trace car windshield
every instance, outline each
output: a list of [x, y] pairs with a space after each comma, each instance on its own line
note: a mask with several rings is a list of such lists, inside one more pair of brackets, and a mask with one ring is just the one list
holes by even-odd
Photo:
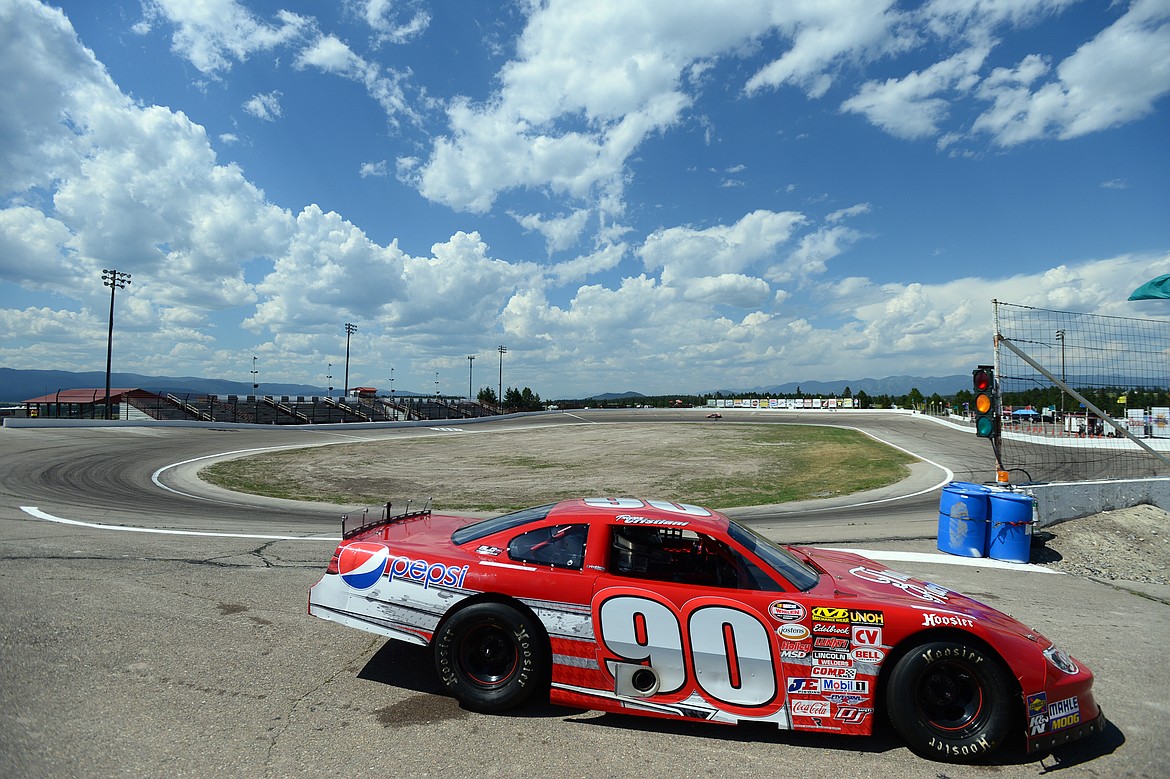
[[556, 504], [548, 504], [534, 507], [488, 519], [457, 529], [452, 534], [451, 539], [454, 544], [459, 545], [480, 539], [499, 532], [544, 519]]
[[816, 569], [803, 562], [788, 551], [751, 529], [730, 520], [729, 525], [729, 535], [736, 541], [752, 552], [773, 568], [784, 578], [801, 591], [808, 590], [818, 583], [820, 574]]

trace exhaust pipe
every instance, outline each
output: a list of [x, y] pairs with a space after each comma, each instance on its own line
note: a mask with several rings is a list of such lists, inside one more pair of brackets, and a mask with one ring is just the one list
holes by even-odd
[[656, 694], [660, 687], [660, 679], [656, 670], [651, 667], [642, 665], [622, 663], [616, 663], [612, 665], [615, 681], [615, 694], [636, 697], [650, 697]]

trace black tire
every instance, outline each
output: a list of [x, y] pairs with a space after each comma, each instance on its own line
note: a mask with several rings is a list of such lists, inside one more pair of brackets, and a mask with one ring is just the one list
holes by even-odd
[[467, 709], [487, 713], [503, 711], [518, 706], [530, 697], [543, 682], [548, 665], [542, 630], [531, 617], [511, 607], [498, 603], [486, 602], [471, 605], [457, 612], [444, 622], [432, 640], [436, 669], [443, 684]]
[[1014, 716], [1012, 680], [997, 657], [980, 647], [958, 641], [938, 641], [915, 647], [898, 661], [889, 678], [885, 693], [887, 713], [893, 726], [913, 751], [922, 756], [947, 762], [960, 763], [976, 762], [998, 748], [1008, 736]]

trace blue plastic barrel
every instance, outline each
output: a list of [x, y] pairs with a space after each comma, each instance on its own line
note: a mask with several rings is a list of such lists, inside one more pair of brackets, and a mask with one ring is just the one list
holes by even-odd
[[1030, 561], [1031, 533], [1033, 522], [1033, 511], [1034, 501], [1033, 496], [1010, 492], [993, 492], [990, 498], [990, 513], [991, 523], [988, 553], [991, 558], [1003, 561], [1026, 563]]
[[938, 549], [949, 554], [968, 557], [983, 557], [987, 555], [989, 507], [990, 489], [983, 485], [964, 482], [952, 482], [943, 488], [940, 500], [938, 530]]

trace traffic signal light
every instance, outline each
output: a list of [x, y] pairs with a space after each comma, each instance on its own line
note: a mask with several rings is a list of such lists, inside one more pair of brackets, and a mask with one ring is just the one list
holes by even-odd
[[973, 385], [975, 397], [974, 402], [974, 419], [977, 436], [987, 438], [996, 438], [999, 431], [999, 411], [997, 401], [993, 366], [980, 366], [972, 372]]

